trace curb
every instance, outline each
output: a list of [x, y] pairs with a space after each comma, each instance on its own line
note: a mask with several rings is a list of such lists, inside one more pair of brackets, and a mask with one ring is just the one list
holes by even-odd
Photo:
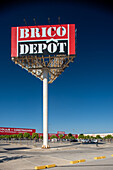
[[85, 162], [86, 160], [84, 158], [83, 160], [79, 160], [79, 162]]
[[94, 157], [95, 160], [99, 159], [103, 159], [107, 157], [105, 156], [101, 156], [99, 157]]
[[49, 165], [39, 166], [35, 166], [35, 170], [38, 170], [48, 168], [56, 167], [56, 164], [53, 164]]
[[56, 164], [52, 164], [50, 165], [46, 165], [46, 168], [49, 168], [56, 167]]
[[70, 165], [71, 164], [79, 163], [79, 161], [77, 160], [73, 161], [70, 161]]
[[80, 160], [70, 161], [70, 164], [80, 163], [81, 162], [85, 162], [87, 160], [84, 159], [82, 160]]
[[44, 166], [35, 166], [35, 170], [45, 169], [46, 168], [45, 164]]

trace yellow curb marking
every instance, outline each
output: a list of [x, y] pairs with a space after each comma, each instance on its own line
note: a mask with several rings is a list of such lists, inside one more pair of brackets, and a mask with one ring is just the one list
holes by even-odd
[[106, 156], [101, 156], [101, 160], [102, 159], [106, 158]]
[[38, 166], [35, 167], [36, 170], [38, 170], [48, 168], [56, 167], [56, 164], [52, 164], [50, 165]]
[[107, 158], [105, 156], [101, 156], [99, 157], [95, 157], [93, 158], [97, 160], [98, 159], [102, 159]]
[[44, 166], [35, 166], [35, 170], [45, 169], [46, 168], [45, 164]]
[[101, 157], [94, 157], [94, 159], [95, 159], [98, 160], [96, 159], [101, 159]]
[[72, 164], [83, 162], [87, 161], [84, 159], [82, 160], [80, 160], [70, 161], [71, 165]]
[[56, 164], [52, 164], [50, 165], [46, 165], [46, 168], [49, 168], [56, 167]]
[[79, 160], [79, 162], [85, 162], [86, 160], [84, 158], [83, 160]]
[[70, 161], [71, 164], [79, 163], [79, 161], [77, 160], [73, 161]]

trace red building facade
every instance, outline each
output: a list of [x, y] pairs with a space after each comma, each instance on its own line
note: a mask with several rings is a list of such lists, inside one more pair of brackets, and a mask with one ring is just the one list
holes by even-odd
[[[21, 133], [23, 134], [26, 133], [30, 133], [28, 134], [32, 135], [32, 133], [36, 133], [36, 129], [21, 128], [12, 128], [4, 127], [0, 127], [0, 135], [12, 135]], [[48, 133], [48, 139], [50, 139], [50, 137], [54, 135], [58, 137], [59, 139], [59, 135], [62, 134], [63, 134], [64, 137], [68, 135], [69, 134], [65, 134], [65, 131], [59, 131], [56, 133]], [[75, 137], [78, 138], [78, 134], [71, 134]], [[40, 138], [40, 136], [43, 136], [43, 133], [38, 133]]]

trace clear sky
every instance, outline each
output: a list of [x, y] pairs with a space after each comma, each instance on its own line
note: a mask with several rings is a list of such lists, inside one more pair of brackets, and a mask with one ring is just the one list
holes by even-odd
[[0, 12], [0, 127], [36, 128], [37, 132], [42, 132], [42, 117], [43, 113], [42, 106], [43, 106], [42, 99], [42, 82], [17, 65], [14, 64], [11, 60], [11, 27], [24, 26], [25, 24], [23, 20], [25, 17], [28, 25], [34, 25], [33, 18], [35, 17], [38, 25], [48, 24], [48, 16], [51, 20], [51, 24], [58, 24], [58, 16], [61, 16], [61, 24], [75, 24], [78, 31], [77, 34], [77, 56], [74, 63], [71, 63], [69, 67], [65, 70], [63, 74], [56, 79], [52, 84], [49, 84], [49, 132], [65, 131], [67, 133], [92, 133], [113, 132], [113, 13], [110, 7], [105, 4], [90, 3], [75, 1], [45, 1], [41, 2], [32, 0], [33, 1], [18, 1], [15, 3], [2, 4]]

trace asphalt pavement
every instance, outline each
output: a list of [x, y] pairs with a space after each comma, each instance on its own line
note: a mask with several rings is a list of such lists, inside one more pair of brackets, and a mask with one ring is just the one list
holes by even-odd
[[[72, 169], [79, 170], [83, 170], [81, 169], [88, 170], [113, 170], [113, 156], [110, 155], [113, 155], [113, 143], [100, 143], [98, 147], [97, 148], [95, 144], [83, 144], [76, 142], [72, 143], [68, 142], [68, 143], [64, 142], [58, 143], [50, 143], [51, 148], [49, 149], [41, 149], [41, 147], [42, 143], [38, 143], [37, 145], [26, 145], [20, 144], [2, 143], [0, 141], [0, 170], [31, 170], [35, 169], [35, 166], [40, 166], [47, 165], [56, 164], [56, 167], [52, 168], [49, 169], [54, 170], [74, 170]], [[70, 164], [70, 161], [74, 161], [75, 160], [85, 160], [85, 162], [78, 163], [74, 164]], [[93, 158], [95, 157], [101, 157], [99, 156], [104, 156], [107, 158], [96, 160]]]

